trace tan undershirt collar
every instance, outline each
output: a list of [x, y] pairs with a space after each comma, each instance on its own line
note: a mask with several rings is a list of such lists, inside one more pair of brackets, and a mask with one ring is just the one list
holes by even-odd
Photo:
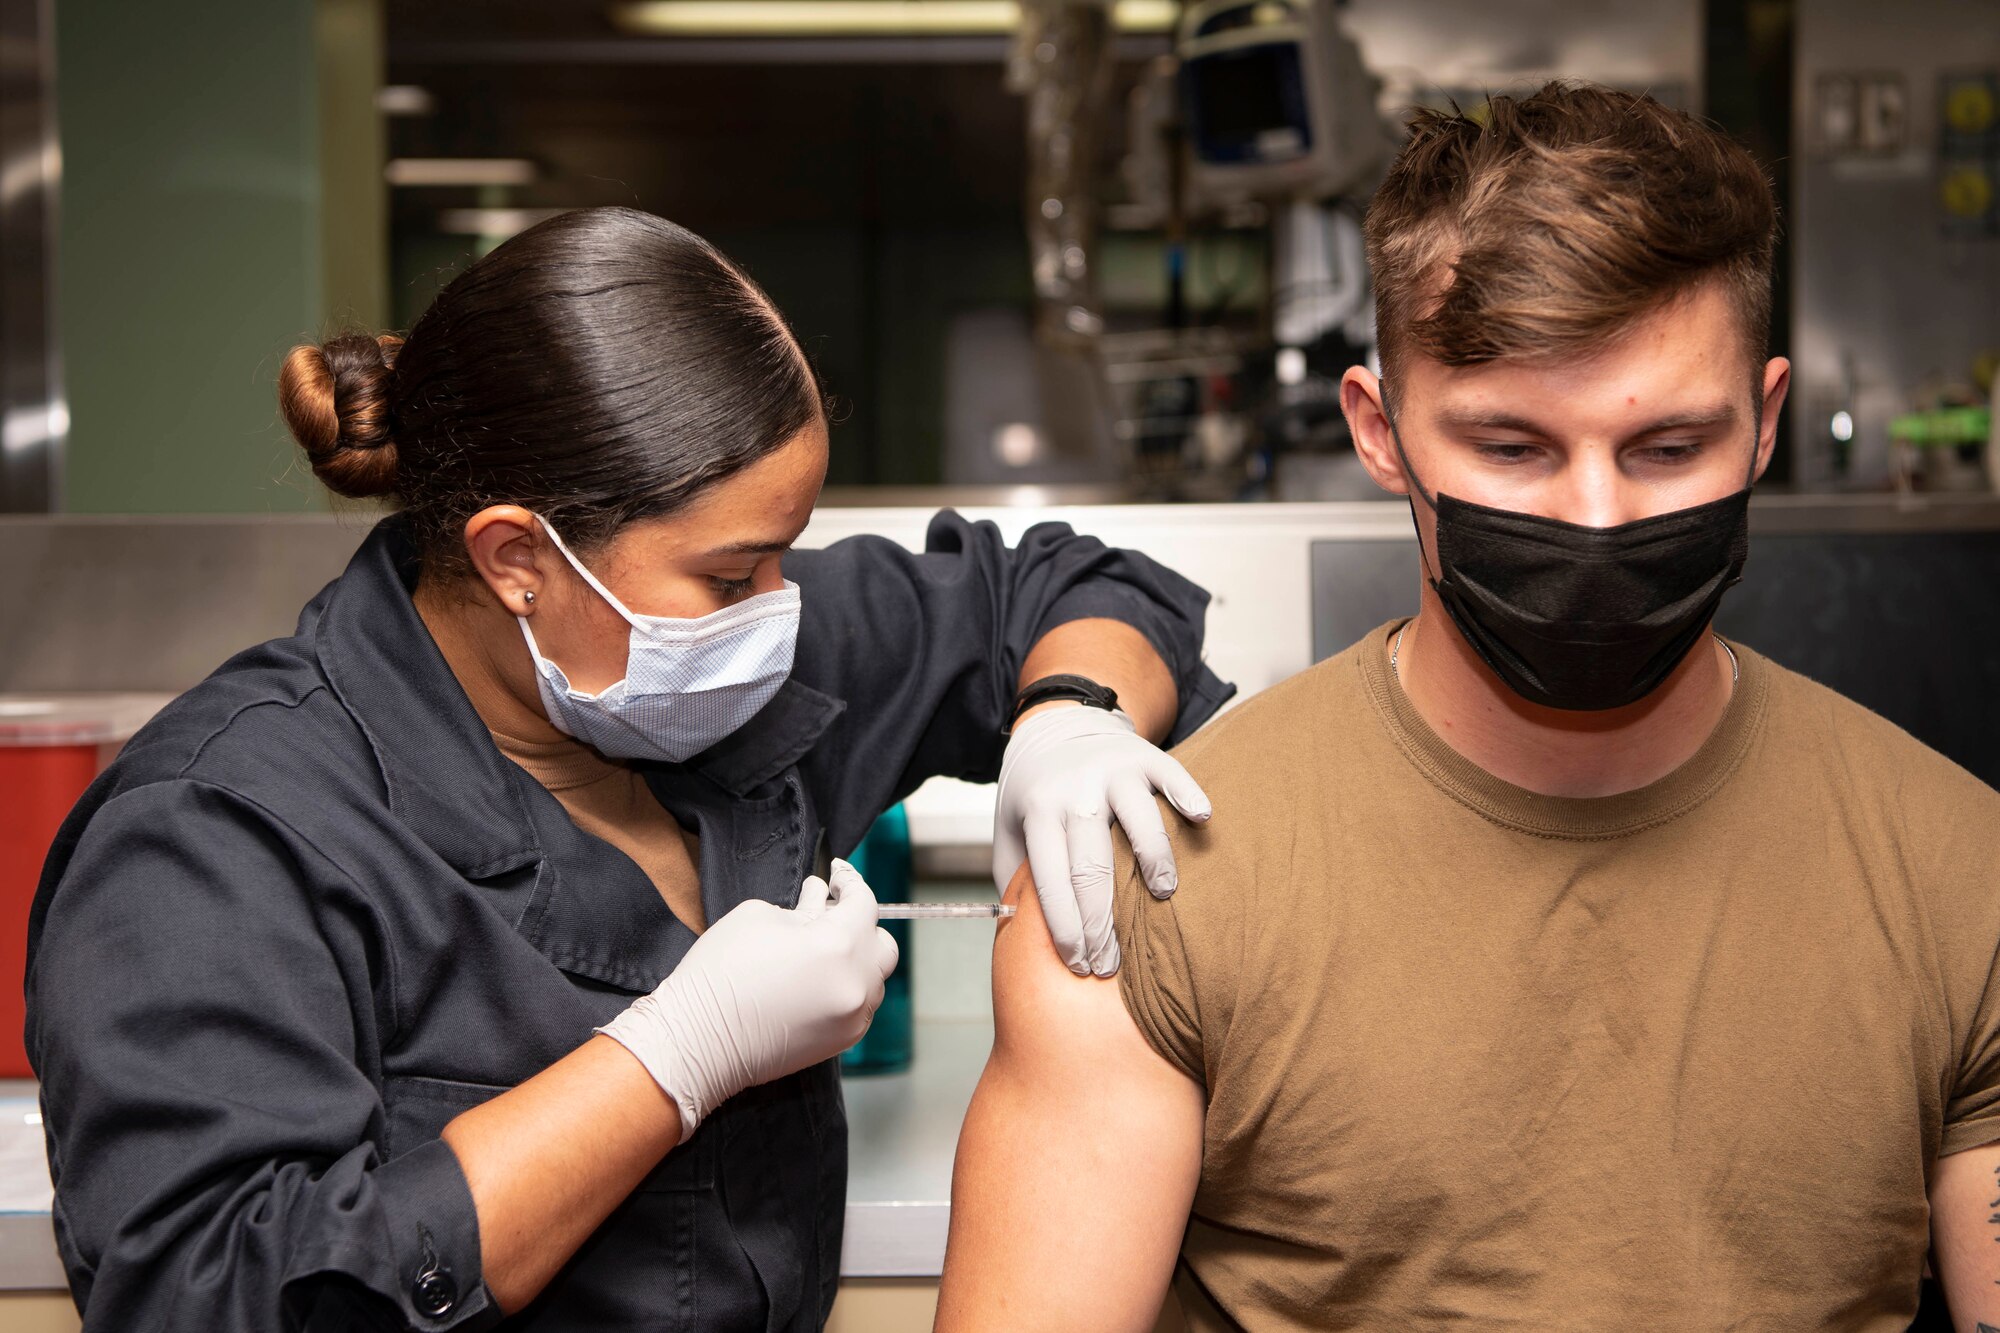
[[1356, 654], [1369, 696], [1386, 728], [1413, 764], [1446, 793], [1493, 822], [1540, 836], [1584, 840], [1625, 836], [1679, 817], [1711, 796], [1739, 766], [1762, 722], [1768, 690], [1769, 668], [1760, 656], [1732, 642], [1742, 672], [1723, 715], [1711, 735], [1688, 761], [1649, 785], [1613, 796], [1580, 798], [1541, 795], [1493, 776], [1454, 750], [1423, 719], [1388, 665], [1388, 639], [1407, 622], [1398, 620], [1374, 636], [1371, 648]]
[[553, 794], [593, 784], [625, 768], [578, 741], [557, 731], [538, 711], [532, 710], [498, 683], [481, 676], [460, 682], [474, 708], [491, 733], [498, 749]]

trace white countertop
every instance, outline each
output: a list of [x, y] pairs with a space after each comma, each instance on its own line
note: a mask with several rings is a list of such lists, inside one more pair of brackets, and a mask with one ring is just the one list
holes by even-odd
[[[913, 1067], [906, 1073], [850, 1077], [844, 1081], [850, 1130], [850, 1171], [841, 1272], [843, 1277], [934, 1277], [940, 1274], [948, 1224], [951, 1169], [959, 1128], [991, 1043], [991, 1024], [977, 1019], [919, 1021]], [[67, 1284], [54, 1244], [50, 1212], [52, 1199], [35, 1084], [24, 1080], [0, 1080], [0, 1290], [64, 1289]]]
[[850, 1145], [848, 1198], [841, 1268], [842, 1277], [937, 1277], [941, 1272], [948, 1225], [951, 1174], [959, 1130], [992, 1042], [990, 1020], [930, 1020], [917, 1023], [915, 1059], [908, 1073], [849, 1077], [844, 1080]]
[[67, 1284], [54, 1244], [50, 1210], [52, 1197], [35, 1083], [25, 1080], [0, 1080], [0, 1290], [67, 1288]]

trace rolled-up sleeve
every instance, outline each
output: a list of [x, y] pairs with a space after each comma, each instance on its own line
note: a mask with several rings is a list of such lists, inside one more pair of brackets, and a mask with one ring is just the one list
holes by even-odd
[[393, 989], [383, 979], [394, 966], [365, 896], [305, 840], [251, 802], [219, 786], [181, 778], [118, 794], [95, 812], [37, 921], [28, 984], [30, 1049], [41, 1084], [59, 1243], [87, 1330], [198, 1329], [211, 1333], [330, 1328], [440, 1330], [484, 1327], [501, 1317], [482, 1282], [477, 1218], [462, 1170], [448, 1146], [435, 1139], [385, 1162], [379, 1150], [385, 1118], [379, 1089], [365, 1071], [394, 1030]]
[[1079, 619], [1108, 618], [1129, 624], [1146, 636], [1174, 676], [1180, 707], [1168, 743], [1178, 742], [1209, 718], [1234, 691], [1201, 660], [1208, 593], [1179, 574], [1136, 552], [1114, 548], [1059, 523], [1038, 524], [1010, 549], [995, 526], [943, 510], [929, 524], [924, 552], [913, 553], [888, 540], [863, 536], [787, 557], [787, 573], [802, 587], [804, 614], [797, 671], [802, 681], [848, 702], [842, 721], [805, 764], [820, 790], [821, 811], [837, 853], [854, 846], [874, 816], [933, 775], [992, 782], [1004, 751], [1003, 729], [1027, 653], [1049, 629]]

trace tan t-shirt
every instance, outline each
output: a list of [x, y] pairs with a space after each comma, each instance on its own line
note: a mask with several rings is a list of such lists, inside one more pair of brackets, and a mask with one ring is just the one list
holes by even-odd
[[1203, 1163], [1175, 1286], [1196, 1330], [1507, 1328], [1528, 1330], [1903, 1329], [1913, 1316], [1927, 1240], [1926, 1171], [1938, 1155], [2000, 1139], [2000, 795], [1869, 712], [1739, 646], [1742, 675], [1722, 723], [1693, 759], [1649, 788], [1603, 799], [1543, 798], [1494, 778], [1456, 755], [1418, 716], [1387, 667], [1388, 627], [1228, 714], [1177, 751], [1215, 803], [1212, 825], [1174, 827], [1181, 889], [1167, 904], [1150, 898], [1121, 848], [1116, 916], [1125, 1002], [1150, 1044], [1208, 1090]]

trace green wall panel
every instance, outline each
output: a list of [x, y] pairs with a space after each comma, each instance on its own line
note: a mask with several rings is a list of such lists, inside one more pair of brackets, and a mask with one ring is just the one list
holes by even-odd
[[206, 0], [195, 6], [112, 0], [59, 0], [56, 13], [57, 85], [64, 170], [57, 292], [71, 419], [62, 507], [73, 512], [298, 511], [325, 503], [275, 415], [277, 367], [293, 341], [320, 332], [322, 293], [313, 0]]

